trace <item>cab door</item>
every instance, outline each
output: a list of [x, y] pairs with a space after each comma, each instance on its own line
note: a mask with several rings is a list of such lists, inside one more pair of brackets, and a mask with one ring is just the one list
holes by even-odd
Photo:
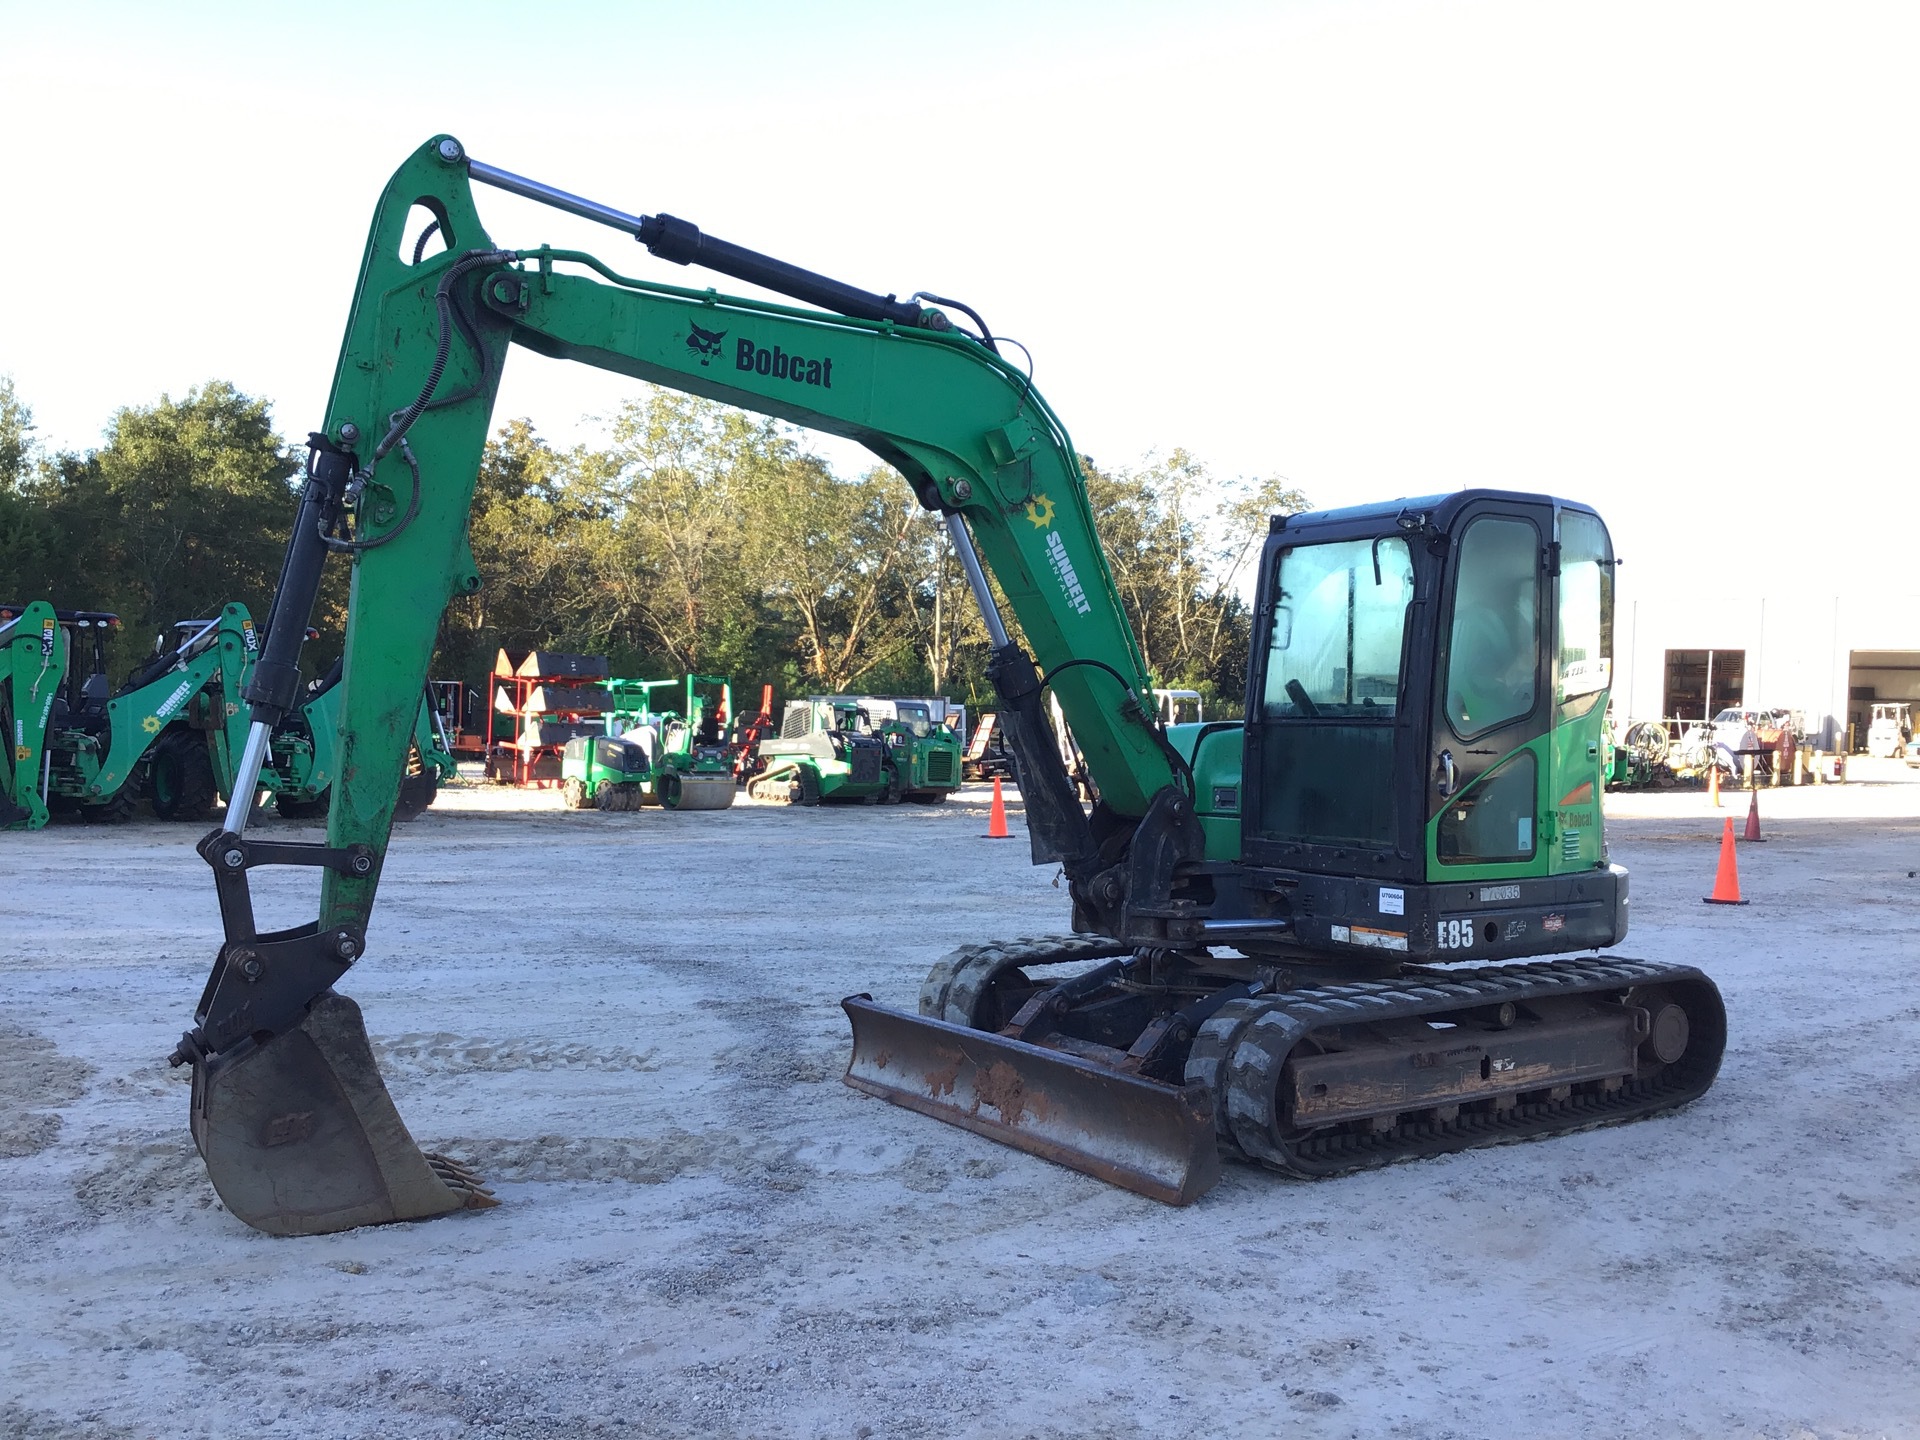
[[1463, 508], [1452, 522], [1433, 680], [1427, 837], [1428, 879], [1437, 882], [1545, 874], [1547, 857], [1540, 825], [1542, 788], [1552, 761], [1546, 746], [1551, 725], [1549, 644], [1551, 629], [1548, 565], [1553, 516], [1548, 505], [1501, 499], [1474, 502]]

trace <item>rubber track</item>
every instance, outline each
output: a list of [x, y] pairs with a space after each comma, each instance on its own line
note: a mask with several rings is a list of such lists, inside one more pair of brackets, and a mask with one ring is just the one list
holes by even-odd
[[[1724, 1011], [1712, 981], [1694, 967], [1611, 958], [1556, 961], [1452, 971], [1418, 970], [1392, 980], [1319, 987], [1230, 1003], [1202, 1026], [1192, 1051], [1186, 1078], [1207, 1082], [1215, 1093], [1220, 1136], [1242, 1155], [1299, 1178], [1324, 1178], [1410, 1159], [1619, 1123], [1682, 1106], [1707, 1091], [1717, 1074], [1725, 1040]], [[1629, 1079], [1613, 1094], [1576, 1093], [1565, 1102], [1520, 1104], [1502, 1112], [1466, 1110], [1453, 1122], [1407, 1122], [1384, 1134], [1338, 1132], [1294, 1141], [1280, 1135], [1275, 1110], [1285, 1057], [1312, 1031], [1326, 1027], [1407, 1019], [1481, 1006], [1654, 986], [1690, 992], [1685, 1003], [1693, 1031], [1688, 1054], [1647, 1081]]]
[[1011, 968], [1099, 960], [1132, 953], [1132, 946], [1093, 933], [1028, 937], [959, 947], [934, 964], [919, 993], [919, 1013], [973, 1028], [980, 997], [993, 977]]

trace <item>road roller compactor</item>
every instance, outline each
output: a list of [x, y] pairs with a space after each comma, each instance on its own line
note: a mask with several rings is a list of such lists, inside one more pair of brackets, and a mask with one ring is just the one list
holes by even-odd
[[[250, 684], [249, 768], [298, 694], [298, 652], [325, 560], [354, 567], [337, 735], [342, 756], [322, 844], [259, 840], [239, 805], [198, 846], [213, 872], [226, 936], [175, 1062], [193, 1067], [191, 1131], [231, 1212], [271, 1233], [315, 1233], [493, 1203], [478, 1176], [416, 1146], [384, 1089], [358, 1008], [334, 988], [362, 956], [422, 686], [444, 604], [481, 584], [463, 535], [502, 366], [512, 344], [768, 414], [863, 443], [942, 518], [986, 621], [999, 722], [1016, 759], [1034, 862], [1061, 867], [1073, 906], [1062, 936], [967, 946], [932, 967], [914, 1014], [850, 996], [851, 1086], [1169, 1202], [1190, 1202], [1216, 1180], [1223, 1154], [1306, 1177], [1649, 1115], [1698, 1097], [1714, 1080], [1726, 1034], [1719, 992], [1695, 968], [1599, 954], [1627, 933], [1628, 877], [1607, 855], [1600, 809], [1614, 567], [1607, 531], [1591, 509], [1544, 495], [1477, 491], [1273, 520], [1260, 564], [1246, 710], [1239, 720], [1165, 726], [1099, 543], [1078, 457], [1061, 422], [973, 309], [936, 295], [876, 295], [724, 241], [670, 215], [632, 215], [488, 165], [443, 135], [417, 150], [392, 178], [376, 211], [323, 429], [315, 433], [270, 626]], [[796, 302], [745, 299], [633, 277], [581, 250], [504, 248], [480, 224], [476, 182], [624, 231], [659, 259], [718, 272]], [[248, 876], [261, 864], [319, 868], [319, 916], [289, 931], [256, 929]], [[1046, 726], [1047, 695], [1058, 697], [1097, 795], [1078, 799]], [[1013, 638], [987, 581], [990, 572], [1020, 625]]]

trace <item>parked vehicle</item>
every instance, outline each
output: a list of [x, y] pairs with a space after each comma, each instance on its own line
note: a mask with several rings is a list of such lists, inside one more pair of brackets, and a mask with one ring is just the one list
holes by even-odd
[[857, 723], [887, 746], [882, 804], [908, 799], [929, 803], [943, 802], [961, 783], [961, 745], [950, 729], [934, 717], [933, 702], [924, 699], [872, 696], [849, 697], [857, 704]]
[[59, 620], [52, 606], [41, 600], [28, 605], [0, 608], [0, 818], [0, 829], [18, 828], [37, 829], [47, 824], [50, 762], [45, 748], [52, 712], [66, 675], [67, 646], [61, 643]]
[[625, 737], [583, 736], [566, 741], [562, 751], [562, 791], [566, 806], [575, 809], [594, 807], [606, 811], [638, 810], [650, 797], [644, 793], [653, 783], [653, 760], [644, 739], [651, 739], [651, 731], [642, 728]]
[[855, 697], [815, 696], [787, 701], [778, 735], [762, 740], [758, 748], [759, 772], [747, 784], [751, 798], [805, 805], [842, 801], [873, 804], [879, 801], [889, 785], [886, 746], [864, 723]]
[[1874, 704], [1867, 740], [1868, 754], [1877, 758], [1909, 757], [1913, 738], [1913, 729], [1910, 706], [1907, 702], [1880, 702]]

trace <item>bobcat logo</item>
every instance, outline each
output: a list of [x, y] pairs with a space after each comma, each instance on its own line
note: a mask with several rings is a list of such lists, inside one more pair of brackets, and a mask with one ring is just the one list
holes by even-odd
[[705, 330], [696, 323], [690, 323], [690, 332], [685, 343], [689, 349], [700, 356], [700, 362], [703, 367], [709, 364], [711, 358], [721, 352], [721, 343], [727, 332]]

